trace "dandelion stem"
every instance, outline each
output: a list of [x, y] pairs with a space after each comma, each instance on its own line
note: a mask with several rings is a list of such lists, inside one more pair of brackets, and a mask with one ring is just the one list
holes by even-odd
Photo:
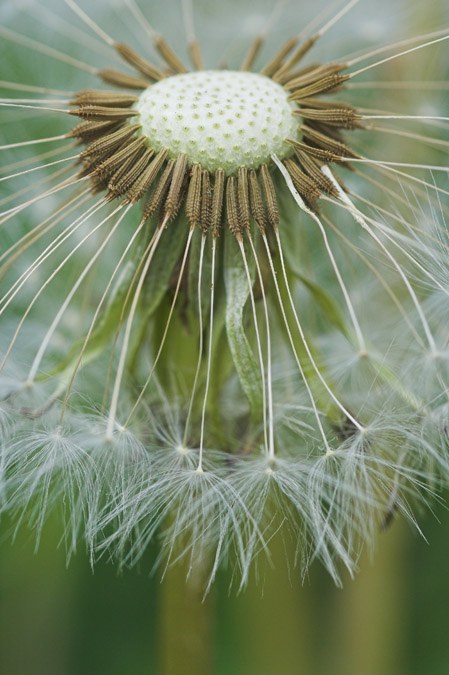
[[95, 22], [72, 0], [64, 0], [65, 3], [71, 8], [73, 12], [77, 14], [84, 23], [88, 26], [105, 42], [109, 45], [113, 47], [115, 41], [107, 34], [105, 32], [99, 25]]
[[[358, 348], [361, 353], [366, 352], [366, 343], [359, 323], [347, 288], [345, 284], [328, 240], [327, 234], [323, 226], [319, 217], [310, 209], [306, 205], [300, 198], [300, 202], [295, 196], [295, 199], [305, 213], [307, 213], [318, 226], [325, 245], [326, 251], [328, 255], [337, 280], [340, 287], [351, 319], [358, 344]], [[277, 230], [276, 235], [279, 249], [282, 255], [282, 248], [280, 238], [280, 234]]]
[[212, 244], [211, 284], [210, 297], [210, 310], [209, 333], [209, 340], [207, 358], [206, 377], [204, 397], [201, 417], [199, 459], [197, 471], [202, 472], [205, 425], [206, 409], [211, 374], [212, 352], [213, 337], [214, 315], [215, 285], [215, 275], [216, 247], [217, 241], [214, 237]]
[[419, 164], [399, 162], [379, 160], [364, 158], [350, 158], [342, 157], [338, 160], [344, 162], [367, 164], [383, 167], [397, 167], [419, 169], [430, 171], [449, 173], [449, 167], [447, 166]]
[[437, 351], [434, 339], [423, 311], [415, 292], [402, 268], [395, 258], [379, 238], [368, 224], [367, 220], [363, 214], [358, 210], [334, 178], [332, 173], [328, 167], [323, 167], [323, 171], [332, 181], [339, 194], [342, 203], [348, 207], [349, 211], [353, 217], [368, 233], [376, 242], [391, 262], [395, 268], [405, 285], [416, 309], [425, 333], [431, 352], [434, 353]]
[[318, 35], [321, 37], [335, 25], [357, 4], [358, 4], [359, 0], [350, 0], [347, 4], [318, 31]]
[[381, 115], [361, 115], [361, 119], [388, 119], [399, 120], [422, 121], [449, 121], [449, 117], [445, 116], [432, 116], [410, 115], [379, 114]]
[[268, 241], [264, 234], [262, 237], [267, 253], [270, 268], [275, 287], [279, 305], [284, 323], [292, 349], [293, 355], [302, 379], [306, 388], [309, 399], [310, 400], [318, 428], [324, 444], [326, 452], [332, 452], [320, 418], [320, 413], [318, 410], [315, 399], [302, 365], [296, 351], [295, 345], [288, 321], [285, 310], [270, 250]]
[[[362, 426], [345, 407], [334, 393], [324, 378], [318, 366], [307, 341], [301, 324], [295, 307], [288, 280], [283, 252], [278, 232], [276, 232], [277, 237], [278, 249], [280, 256], [281, 267], [286, 287], [289, 300], [295, 321], [303, 343], [313, 368], [324, 387], [334, 402], [345, 416], [350, 420], [359, 431], [363, 430]], [[363, 342], [363, 351], [367, 351]]]
[[377, 171], [385, 175], [388, 175], [388, 173], [393, 173], [397, 176], [404, 178], [407, 182], [412, 183], [416, 183], [426, 188], [430, 188], [432, 191], [449, 196], [449, 190], [445, 190], [434, 183], [431, 183], [407, 173], [401, 171], [396, 169], [392, 166], [380, 164], [375, 164], [374, 167]]
[[[366, 216], [365, 217], [366, 221], [370, 223], [375, 227], [379, 229], [388, 241], [389, 241], [415, 266], [428, 278], [432, 285], [436, 286], [444, 294], [449, 297], [449, 290], [444, 284], [440, 282], [436, 276], [430, 273], [426, 267], [420, 263], [418, 259], [412, 255], [409, 251], [396, 240], [392, 234], [398, 235], [397, 233], [384, 226], [380, 223]], [[424, 241], [417, 240], [416, 244], [418, 249], [422, 249]], [[357, 195], [354, 196], [361, 201], [370, 203], [368, 201]], [[393, 218], [393, 214], [387, 212], [389, 216]]]
[[[405, 47], [411, 44], [425, 40], [433, 40], [433, 38], [445, 37], [448, 33], [448, 28], [440, 29], [440, 30], [412, 37], [398, 42], [398, 41], [379, 47], [373, 50], [365, 51], [352, 57], [348, 56], [342, 57], [344, 62], [350, 67], [362, 61], [394, 49]], [[427, 43], [422, 46], [427, 46]]]
[[73, 222], [70, 225], [65, 231], [59, 234], [20, 276], [4, 294], [0, 299], [0, 316], [12, 299], [23, 286], [35, 270], [50, 256], [70, 237], [85, 223], [90, 216], [95, 214], [105, 205], [105, 201], [102, 199], [92, 206], [84, 213]]
[[345, 88], [349, 90], [369, 90], [371, 91], [376, 89], [381, 90], [402, 90], [435, 91], [439, 92], [449, 90], [449, 83], [444, 81], [416, 81], [410, 80], [404, 81], [390, 80], [386, 82], [369, 81], [359, 82], [351, 82], [346, 84]]
[[[276, 233], [281, 265], [289, 300], [297, 327], [302, 341], [313, 368], [319, 379], [334, 402], [343, 413], [354, 425], [360, 431], [364, 430], [362, 426], [351, 414], [338, 399], [322, 375], [317, 365], [309, 346], [299, 319], [288, 282], [283, 252], [278, 232]], [[294, 186], [290, 176], [282, 164], [277, 157], [273, 157], [274, 160], [284, 177], [292, 195], [300, 207], [311, 215], [314, 215], [305, 206]], [[363, 337], [361, 343], [364, 347]], [[357, 327], [359, 322], [356, 322]]]
[[246, 276], [248, 284], [248, 288], [253, 316], [253, 320], [255, 331], [258, 355], [261, 373], [262, 390], [263, 423], [265, 443], [265, 449], [267, 454], [271, 459], [273, 452], [273, 444], [268, 442], [267, 427], [267, 398], [266, 391], [267, 383], [265, 375], [265, 371], [260, 333], [259, 329], [255, 302], [253, 289], [253, 285], [244, 248], [243, 242], [240, 237], [237, 240], [241, 253]]
[[186, 447], [190, 424], [195, 396], [200, 372], [203, 355], [204, 341], [203, 314], [202, 290], [204, 253], [205, 245], [207, 237], [203, 234], [201, 242], [197, 291], [198, 307], [198, 333], [199, 337], [198, 354], [198, 358], [189, 403], [188, 409], [184, 426], [184, 431], [182, 445]]
[[449, 141], [444, 140], [432, 137], [428, 135], [424, 135], [397, 129], [374, 125], [369, 126], [370, 131], [378, 132], [384, 134], [389, 134], [411, 139], [427, 145], [436, 147], [438, 149], [445, 149], [443, 150], [446, 154], [449, 147]]
[[45, 87], [32, 85], [27, 85], [10, 81], [0, 80], [0, 88], [8, 89], [25, 92], [32, 92], [40, 94], [55, 95], [68, 97], [71, 99], [73, 96], [73, 91], [70, 91]]
[[[449, 39], [446, 28], [444, 36], [424, 43], [398, 53], [369, 65], [356, 71], [353, 71], [350, 75], [351, 78], [355, 77], [374, 68], [389, 62], [398, 58], [417, 51], [430, 46], [440, 43]], [[349, 67], [357, 61], [352, 61], [347, 64]], [[367, 58], [368, 56], [363, 57]]]
[[60, 135], [46, 138], [29, 140], [30, 141], [24, 141], [16, 143], [8, 144], [0, 146], [0, 150], [9, 149], [26, 146], [33, 145], [67, 139], [67, 136], [64, 134]]
[[8, 258], [7, 262], [0, 265], [0, 278], [15, 259], [25, 251], [36, 241], [52, 229], [67, 215], [85, 203], [91, 197], [89, 188], [77, 194], [73, 198], [59, 208], [43, 221], [34, 227], [2, 253], [0, 256], [0, 263]]
[[182, 0], [182, 7], [185, 30], [190, 57], [193, 64], [197, 70], [204, 70], [204, 64], [199, 43], [196, 36], [194, 22], [193, 0]]
[[21, 45], [48, 56], [56, 60], [63, 62], [76, 68], [84, 71], [92, 75], [96, 74], [97, 70], [90, 65], [73, 58], [53, 48], [49, 47], [30, 38], [17, 33], [1, 25], [0, 30], [0, 36], [17, 44]]
[[173, 315], [176, 303], [178, 299], [179, 293], [187, 262], [192, 238], [194, 232], [194, 228], [190, 228], [189, 234], [185, 248], [173, 298], [165, 325], [164, 330], [157, 353], [152, 364], [150, 372], [128, 417], [124, 425], [125, 429], [129, 425], [130, 421], [145, 393], [153, 375], [163, 350]]
[[134, 0], [125, 0], [126, 4], [135, 17], [138, 22], [147, 32], [153, 41], [157, 40], [159, 36], [158, 34], [150, 24], [147, 19]]
[[108, 417], [106, 436], [108, 439], [112, 439], [115, 425], [116, 425], [116, 416], [119, 399], [120, 389], [126, 362], [132, 326], [138, 303], [145, 279], [149, 269], [160, 239], [170, 217], [166, 216], [158, 228], [152, 241], [134, 294], [127, 321], [116, 374], [111, 402]]
[[49, 328], [40, 346], [32, 365], [27, 378], [28, 382], [32, 382], [37, 374], [40, 364], [53, 334], [57, 327], [71, 301], [89, 272], [113, 237], [119, 226], [131, 208], [130, 204], [120, 216], [87, 264], [80, 273], [75, 283], [66, 297]]
[[78, 155], [74, 155], [69, 157], [54, 161], [13, 174], [0, 178], [0, 182], [12, 179], [27, 174], [40, 170], [44, 170], [48, 167], [55, 166], [67, 162], [72, 162], [78, 158]]
[[277, 21], [282, 11], [283, 7], [287, 4], [288, 0], [277, 0], [267, 21], [266, 24], [261, 31], [253, 40], [240, 66], [240, 70], [245, 71], [251, 70], [267, 38], [269, 31]]
[[78, 183], [88, 180], [88, 176], [79, 178], [77, 173], [72, 175], [51, 189], [40, 194], [24, 203], [0, 213], [0, 226], [16, 215], [35, 203], [69, 187], [72, 187]]
[[266, 336], [267, 344], [267, 376], [266, 387], [267, 391], [269, 439], [268, 444], [268, 458], [273, 461], [275, 455], [274, 432], [274, 418], [273, 401], [272, 378], [272, 352], [270, 322], [268, 312], [268, 307], [264, 283], [259, 261], [254, 243], [250, 233], [251, 232], [247, 232], [248, 237], [255, 261], [258, 278], [261, 291], [264, 310]]
[[27, 10], [48, 29], [48, 26], [51, 25], [58, 29], [58, 33], [66, 36], [73, 42], [83, 48], [87, 47], [101, 55], [104, 59], [105, 55], [110, 60], [112, 56], [122, 63], [121, 59], [113, 52], [105, 46], [104, 42], [100, 42], [98, 38], [87, 35], [85, 31], [74, 26], [73, 21], [66, 21], [50, 9], [46, 8], [40, 2], [39, 6], [29, 5]]
[[66, 98], [51, 99], [47, 98], [43, 99], [39, 98], [29, 98], [5, 97], [0, 99], [0, 105], [13, 104], [29, 104], [38, 103], [45, 107], [41, 108], [44, 110], [48, 110], [47, 105], [54, 105], [61, 104], [70, 105], [70, 99]]
[[62, 408], [61, 417], [61, 422], [67, 406], [69, 394], [77, 373], [80, 367], [89, 342], [98, 319], [101, 310], [104, 304], [113, 282], [134, 243], [141, 232], [145, 224], [145, 219], [141, 221], [133, 234], [130, 238], [124, 250], [111, 275], [100, 299], [98, 303], [87, 333], [84, 340], [74, 368], [71, 374]]
[[[81, 240], [62, 261], [52, 272], [36, 293], [27, 308], [23, 313], [12, 339], [0, 363], [0, 371], [2, 370], [16, 341], [20, 331], [23, 327], [24, 323], [32, 308], [45, 289], [56, 276], [59, 272], [73, 256], [76, 251], [83, 246], [84, 243], [122, 208], [121, 204], [115, 211], [104, 219], [87, 234]], [[1, 315], [31, 274], [33, 270], [28, 270], [23, 274], [24, 278], [20, 285], [11, 295], [0, 310]], [[88, 216], [86, 216], [76, 225], [76, 230], [84, 223]], [[42, 259], [38, 262], [41, 264], [45, 258], [53, 253], [50, 247], [50, 252]], [[72, 231], [67, 237], [74, 233]], [[60, 245], [62, 241], [57, 244]], [[101, 204], [99, 208], [104, 204]]]
[[186, 570], [184, 565], [178, 563], [167, 571], [162, 584], [160, 635], [158, 642], [160, 646], [160, 662], [161, 672], [172, 675], [210, 675], [214, 669], [213, 661], [214, 629], [214, 595], [213, 590], [204, 600], [202, 582], [198, 575], [186, 577]]
[[332, 222], [331, 220], [325, 217], [324, 219], [328, 226], [332, 228], [336, 235], [340, 237], [345, 244], [360, 258], [367, 267], [376, 277], [399, 311], [408, 327], [418, 343], [424, 344], [421, 339], [408, 315], [407, 311], [391, 287], [379, 272], [376, 266], [370, 262], [369, 258], [360, 251], [358, 247], [351, 242]]

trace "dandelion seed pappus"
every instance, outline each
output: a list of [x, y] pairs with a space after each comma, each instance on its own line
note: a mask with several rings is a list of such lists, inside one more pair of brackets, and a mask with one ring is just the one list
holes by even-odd
[[[121, 566], [136, 563], [152, 540], [160, 547], [155, 566], [185, 559], [207, 571], [207, 589], [221, 564], [233, 564], [245, 585], [254, 560], [269, 549], [268, 542], [279, 529], [295, 542], [303, 571], [318, 557], [338, 584], [344, 570], [353, 574], [360, 551], [400, 515], [415, 523], [414, 508], [430, 500], [447, 479], [448, 357], [448, 172], [447, 61], [449, 29], [442, 24], [388, 39], [387, 25], [365, 45], [360, 31], [347, 52], [355, 26], [370, 27], [365, 0], [327, 4], [306, 23], [296, 8], [279, 1], [253, 19], [244, 50], [238, 40], [219, 52], [221, 6], [212, 4], [213, 29], [190, 0], [169, 3], [165, 9], [123, 0], [114, 9], [127, 20], [119, 24], [107, 5], [65, 0], [64, 4], [27, 7], [42, 29], [37, 32], [19, 9], [6, 14], [0, 33], [7, 59], [1, 79], [0, 276], [0, 428], [2, 509], [39, 532], [48, 514], [64, 505], [68, 555], [83, 540], [94, 557], [112, 553]], [[158, 32], [170, 7], [185, 27], [184, 42]]]

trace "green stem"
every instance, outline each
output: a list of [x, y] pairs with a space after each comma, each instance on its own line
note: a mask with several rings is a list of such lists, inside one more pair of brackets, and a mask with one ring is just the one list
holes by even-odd
[[286, 558], [293, 561], [295, 554], [295, 544], [282, 529], [270, 540], [270, 561], [262, 559], [258, 561], [257, 581], [252, 578], [244, 591], [236, 597], [225, 587], [221, 589], [219, 619], [226, 641], [218, 645], [221, 652], [219, 662], [219, 675], [237, 674], [242, 675], [287, 675], [312, 674], [315, 657], [312, 649], [313, 625], [310, 620], [314, 610], [314, 599], [308, 587], [301, 587], [301, 575], [297, 569], [287, 570]]
[[214, 602], [213, 591], [203, 600], [204, 584], [201, 572], [193, 572], [186, 580], [186, 568], [181, 564], [177, 564], [168, 570], [162, 584], [161, 603], [160, 640], [160, 675], [209, 675], [213, 674], [214, 652]]
[[404, 541], [406, 531], [403, 523], [397, 522], [381, 540], [374, 562], [370, 565], [366, 555], [361, 565], [362, 570], [359, 576], [346, 587], [341, 609], [338, 632], [339, 653], [333, 655], [331, 663], [326, 665], [338, 675], [349, 673], [363, 673], [363, 675], [396, 675], [401, 671], [400, 664], [404, 662], [404, 625], [407, 619], [404, 608], [406, 588]]
[[[305, 345], [298, 332], [296, 324], [291, 307], [290, 302], [285, 284], [280, 283], [279, 286], [281, 301], [291, 332], [294, 348], [302, 367], [305, 378], [313, 394], [314, 399], [319, 409], [325, 411], [327, 416], [332, 423], [337, 424], [341, 423], [342, 417], [342, 413], [340, 409], [332, 399], [322, 383], [319, 379], [308, 354]], [[317, 350], [309, 336], [307, 336], [307, 343], [316, 365], [324, 380], [325, 380], [332, 391], [337, 391], [325, 367]], [[279, 317], [279, 325], [284, 325], [284, 320], [279, 302], [276, 302], [275, 307]], [[293, 283], [289, 278], [288, 282], [291, 288]]]

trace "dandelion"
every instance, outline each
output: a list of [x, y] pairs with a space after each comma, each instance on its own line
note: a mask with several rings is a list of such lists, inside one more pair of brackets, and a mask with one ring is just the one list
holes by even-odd
[[[447, 52], [447, 28], [330, 60], [313, 54], [350, 15], [358, 0], [327, 9], [270, 56], [265, 41], [284, 5], [278, 2], [267, 27], [254, 39], [240, 65], [207, 64], [195, 33], [191, 3], [182, 3], [191, 68], [153, 27], [151, 13], [128, 0], [121, 7], [146, 50], [121, 40], [118, 24], [108, 29], [73, 0], [65, 0], [73, 15], [71, 23], [47, 10], [52, 20], [94, 55], [82, 59], [3, 26], [2, 39], [73, 71], [83, 84], [73, 92], [48, 85], [42, 72], [39, 86], [3, 80], [4, 154], [0, 224], [1, 331], [0, 378], [1, 505], [40, 534], [47, 512], [63, 505], [69, 555], [83, 539], [94, 557], [111, 552], [122, 565], [137, 562], [151, 540], [157, 540], [160, 553], [154, 565], [186, 560], [191, 571], [202, 568], [210, 585], [220, 564], [235, 565], [244, 584], [254, 559], [269, 552], [269, 540], [278, 530], [293, 539], [303, 571], [318, 557], [339, 584], [343, 567], [353, 574], [360, 551], [400, 513], [416, 524], [413, 505], [427, 500], [447, 478], [448, 295], [446, 223], [448, 120], [436, 110], [396, 112], [397, 97], [383, 98], [381, 84], [365, 80], [373, 73], [386, 75], [385, 89], [444, 89], [442, 82], [392, 81], [397, 64]], [[38, 115], [47, 130], [57, 116], [67, 121], [66, 132], [21, 139], [30, 115]]]

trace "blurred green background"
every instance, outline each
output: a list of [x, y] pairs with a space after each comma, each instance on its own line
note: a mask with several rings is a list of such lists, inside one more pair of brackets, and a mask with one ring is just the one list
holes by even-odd
[[97, 563], [93, 572], [84, 554], [78, 554], [67, 567], [63, 547], [57, 548], [61, 530], [57, 523], [48, 523], [40, 550], [35, 554], [31, 533], [22, 533], [13, 545], [5, 540], [0, 547], [0, 673], [7, 675], [197, 675], [204, 672], [213, 675], [446, 675], [449, 671], [449, 514], [441, 507], [436, 514], [440, 522], [430, 516], [422, 524], [428, 544], [398, 520], [380, 539], [373, 557], [360, 559], [361, 571], [354, 581], [345, 580], [344, 589], [337, 589], [317, 564], [302, 584], [295, 570], [286, 571], [282, 541], [275, 543], [272, 566], [260, 569], [258, 583], [253, 579], [242, 593], [229, 592], [230, 576], [221, 572], [217, 585], [203, 604], [198, 594], [186, 585], [181, 571], [170, 570], [162, 584], [159, 576], [150, 577], [151, 550], [139, 569], [118, 575], [112, 563]]

